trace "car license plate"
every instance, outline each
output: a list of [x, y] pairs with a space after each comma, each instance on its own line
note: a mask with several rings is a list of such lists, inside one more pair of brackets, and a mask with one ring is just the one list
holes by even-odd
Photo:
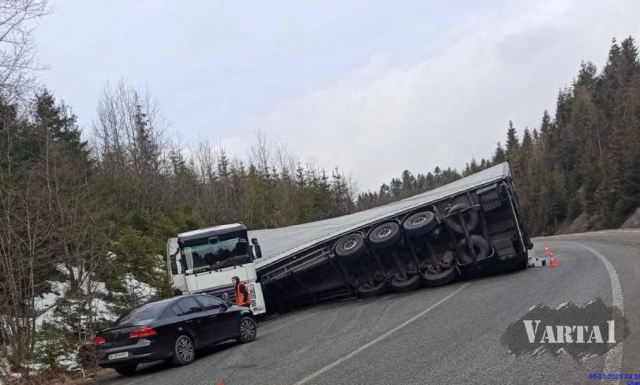
[[121, 352], [123, 353], [118, 353], [110, 354], [108, 357], [108, 359], [112, 360], [115, 359], [125, 358], [129, 356], [129, 353], [127, 352]]

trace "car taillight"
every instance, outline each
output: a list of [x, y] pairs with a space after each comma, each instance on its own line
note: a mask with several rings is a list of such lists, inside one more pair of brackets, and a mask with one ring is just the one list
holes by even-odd
[[129, 333], [129, 338], [144, 338], [153, 336], [157, 335], [157, 333], [154, 328], [148, 327], [144, 327], [134, 330]]
[[94, 338], [93, 341], [94, 346], [98, 346], [105, 343], [106, 342], [105, 338], [101, 336], [98, 336]]

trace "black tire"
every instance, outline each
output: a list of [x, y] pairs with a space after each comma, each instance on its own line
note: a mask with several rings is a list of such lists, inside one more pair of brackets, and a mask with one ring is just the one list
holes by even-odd
[[373, 249], [385, 249], [394, 246], [400, 239], [402, 235], [399, 225], [395, 222], [386, 222], [377, 226], [370, 232], [369, 236], [369, 240], [370, 244]]
[[[461, 214], [466, 226], [467, 231], [470, 232], [478, 225], [479, 219], [478, 213], [474, 210], [467, 210]], [[445, 219], [445, 222], [451, 229], [460, 234], [465, 234], [461, 223], [459, 222], [458, 215], [453, 215]], [[467, 204], [461, 203], [452, 206], [448, 212], [448, 214], [454, 214], [465, 209], [469, 207]]]
[[442, 286], [447, 285], [454, 282], [459, 276], [458, 272], [454, 266], [438, 274], [434, 275], [429, 274], [426, 272], [423, 273], [423, 277], [427, 286], [432, 287], [438, 287]]
[[193, 341], [189, 336], [185, 335], [180, 335], [176, 340], [174, 344], [174, 352], [172, 360], [173, 365], [178, 366], [182, 366], [191, 364], [195, 358], [195, 347]]
[[239, 336], [236, 340], [240, 343], [248, 343], [254, 341], [256, 337], [257, 333], [257, 326], [255, 320], [247, 316], [241, 318], [239, 329], [240, 327]]
[[405, 233], [408, 237], [414, 237], [426, 235], [433, 231], [437, 226], [438, 224], [434, 213], [429, 211], [422, 212], [416, 213], [410, 216], [404, 221], [403, 226]]
[[354, 233], [355, 234], [350, 234], [343, 237], [336, 243], [334, 249], [337, 256], [344, 258], [355, 258], [361, 256], [366, 250], [366, 245], [364, 239], [360, 234]]
[[420, 274], [415, 274], [410, 276], [405, 280], [394, 278], [391, 280], [389, 284], [392, 290], [397, 293], [400, 293], [412, 291], [422, 286], [422, 278]]
[[138, 364], [129, 364], [131, 365], [126, 365], [114, 367], [115, 371], [122, 376], [129, 376], [133, 375], [136, 371]]
[[[485, 258], [489, 255], [490, 247], [487, 241], [482, 236], [478, 235], [472, 235], [469, 237], [472, 246], [477, 257], [476, 262]], [[458, 259], [461, 264], [465, 264], [474, 262], [474, 257], [470, 253], [467, 246], [467, 242], [466, 238], [461, 240], [458, 244]]]
[[387, 293], [389, 288], [385, 281], [375, 283], [373, 286], [361, 285], [356, 289], [357, 293], [360, 298], [369, 298], [378, 296]]
[[[434, 273], [427, 270], [423, 271], [422, 275], [427, 286], [434, 287], [444, 286], [453, 282], [459, 277], [459, 273], [455, 266], [455, 260], [451, 259], [449, 263], [449, 267], [439, 273]], [[453, 253], [450, 251], [446, 251], [441, 258], [444, 260], [447, 253]], [[451, 257], [454, 255], [450, 254]]]

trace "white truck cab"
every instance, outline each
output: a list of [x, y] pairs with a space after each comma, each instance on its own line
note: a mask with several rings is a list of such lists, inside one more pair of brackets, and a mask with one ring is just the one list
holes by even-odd
[[248, 240], [247, 229], [242, 223], [234, 223], [187, 232], [179, 234], [177, 238], [170, 238], [167, 243], [167, 265], [174, 290], [177, 294], [184, 293], [207, 293], [220, 297], [226, 293], [232, 301], [235, 301], [235, 288], [232, 282], [232, 277], [236, 276], [248, 286], [251, 303], [250, 307], [254, 315], [266, 314], [266, 307], [261, 285], [258, 281], [254, 260], [261, 257], [260, 247], [255, 237], [250, 245]]

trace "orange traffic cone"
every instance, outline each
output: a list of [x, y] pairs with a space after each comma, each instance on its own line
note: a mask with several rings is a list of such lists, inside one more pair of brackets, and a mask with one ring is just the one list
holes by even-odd
[[558, 266], [557, 261], [553, 254], [553, 252], [551, 252], [550, 255], [550, 262], [549, 266], [552, 267], [556, 267]]
[[548, 244], [545, 243], [544, 246], [544, 252], [546, 255], [550, 255], [551, 253], [550, 248], [549, 250]]

